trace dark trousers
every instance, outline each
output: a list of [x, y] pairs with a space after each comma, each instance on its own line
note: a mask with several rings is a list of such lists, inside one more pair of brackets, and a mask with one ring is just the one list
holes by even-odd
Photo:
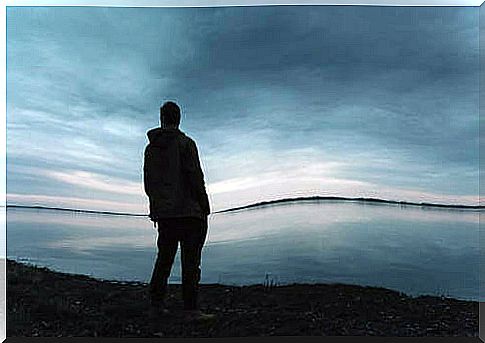
[[162, 300], [166, 293], [168, 280], [177, 250], [179, 241], [181, 247], [182, 281], [182, 290], [185, 309], [196, 309], [198, 305], [198, 289], [200, 278], [200, 273], [201, 251], [207, 235], [207, 219], [188, 218], [171, 218], [158, 221], [158, 237], [157, 242], [158, 252], [150, 284], [150, 291], [153, 300]]

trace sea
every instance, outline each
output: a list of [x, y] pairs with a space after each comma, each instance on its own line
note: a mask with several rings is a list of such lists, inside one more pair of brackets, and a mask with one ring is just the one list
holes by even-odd
[[[202, 283], [217, 283], [231, 285], [312, 283], [341, 283], [383, 287], [403, 292], [409, 295], [433, 295], [484, 301], [480, 296], [480, 263], [484, 261], [480, 254], [479, 210], [441, 208], [356, 201], [317, 201], [313, 200], [268, 205], [222, 213], [210, 214], [209, 229], [202, 256]], [[71, 212], [47, 209], [15, 208], [8, 207], [7, 212], [7, 258], [42, 266], [64, 272], [89, 275], [100, 279], [111, 280], [148, 282], [155, 261], [157, 232], [148, 218], [137, 216]], [[181, 283], [180, 251], [178, 251], [169, 282]]]

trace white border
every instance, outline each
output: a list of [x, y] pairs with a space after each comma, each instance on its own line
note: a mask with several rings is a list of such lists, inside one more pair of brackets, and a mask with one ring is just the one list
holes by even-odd
[[[333, 1], [328, 2], [309, 0], [292, 1], [278, 0], [267, 0], [263, 2], [252, 0], [241, 1], [233, 0], [205, 0], [199, 1], [191, 0], [85, 0], [7, 0], [0, 5], [0, 36], [1, 46], [0, 63], [3, 67], [0, 73], [0, 105], [1, 109], [0, 122], [0, 155], [2, 159], [0, 163], [0, 180], [6, 188], [6, 6], [85, 6], [108, 7], [207, 7], [240, 6], [287, 5], [356, 5], [379, 6], [481, 6], [485, 0], [386, 0], [378, 0], [363, 2], [357, 0]], [[5, 237], [4, 246], [0, 248], [5, 253], [0, 255], [0, 338], [2, 342], [6, 337], [6, 221], [6, 214], [5, 207], [0, 207], [0, 215], [2, 226], [2, 233]], [[4, 192], [0, 205], [6, 205], [6, 196]]]
[[[0, 37], [1, 42], [0, 63], [2, 67], [0, 74], [0, 133], [0, 159], [0, 182], [4, 185], [3, 189], [5, 192], [1, 191], [2, 187], [0, 187], [1, 196], [4, 197], [0, 201], [0, 205], [6, 205], [6, 7], [2, 4], [0, 7]], [[0, 239], [0, 326], [0, 339], [3, 341], [6, 337], [6, 264], [6, 207], [0, 207], [0, 220], [2, 239]]]
[[276, 5], [355, 5], [378, 6], [480, 6], [485, 0], [376, 0], [370, 1], [348, 0], [321, 1], [311, 0], [301, 0], [297, 1], [285, 0], [267, 0], [263, 1], [251, 0], [5, 0], [6, 6], [85, 6], [108, 7], [215, 7], [238, 6], [253, 6]]

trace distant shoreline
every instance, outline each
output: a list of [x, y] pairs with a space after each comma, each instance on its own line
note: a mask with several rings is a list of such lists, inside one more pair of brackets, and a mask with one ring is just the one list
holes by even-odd
[[356, 198], [331, 196], [312, 196], [308, 197], [287, 198], [261, 202], [228, 209], [215, 212], [216, 213], [221, 213], [264, 206], [282, 203], [300, 202], [307, 201], [331, 201], [354, 202], [374, 203], [411, 206], [441, 208], [462, 209], [469, 209], [476, 210], [485, 209], [485, 206], [473, 205], [451, 204], [427, 203], [423, 202], [419, 203], [404, 201], [398, 201], [375, 198], [370, 198], [360, 197]]
[[[259, 202], [242, 206], [212, 212], [212, 214], [233, 212], [236, 211], [261, 207], [278, 204], [312, 201], [330, 201], [353, 202], [380, 204], [400, 205], [407, 206], [424, 207], [450, 209], [467, 210], [480, 210], [485, 209], [485, 206], [475, 205], [449, 204], [429, 203], [423, 202], [419, 203], [413, 202], [389, 200], [377, 198], [369, 198], [361, 197], [355, 198], [331, 196], [313, 196], [309, 197], [288, 198]], [[102, 211], [56, 207], [43, 206], [39, 205], [33, 206], [9, 204], [0, 207], [13, 208], [51, 210], [71, 212], [82, 213], [100, 214], [111, 215], [126, 216], [147, 217], [149, 214], [142, 214], [123, 212]]]

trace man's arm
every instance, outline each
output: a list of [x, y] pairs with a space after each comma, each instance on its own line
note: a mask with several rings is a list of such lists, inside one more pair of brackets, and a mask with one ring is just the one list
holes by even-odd
[[144, 174], [143, 178], [144, 184], [144, 189], [147, 196], [149, 197], [151, 193], [150, 190], [150, 184], [149, 179], [150, 175], [149, 174], [150, 156], [149, 149], [149, 145], [145, 148], [144, 157], [144, 161], [143, 168]]
[[185, 170], [186, 170], [189, 184], [191, 188], [195, 194], [198, 201], [203, 211], [206, 215], [210, 214], [210, 206], [208, 197], [205, 186], [204, 176], [201, 167], [197, 148], [195, 143], [191, 140], [189, 140]]
[[149, 217], [154, 223], [155, 228], [156, 226], [156, 218], [155, 218], [153, 213], [152, 212], [152, 201], [150, 196], [152, 191], [151, 182], [150, 178], [151, 178], [150, 172], [151, 170], [151, 157], [150, 148], [149, 150], [150, 145], [148, 145], [145, 150], [144, 155], [143, 171], [144, 173], [143, 178], [144, 184], [144, 188], [145, 192], [149, 199]]

